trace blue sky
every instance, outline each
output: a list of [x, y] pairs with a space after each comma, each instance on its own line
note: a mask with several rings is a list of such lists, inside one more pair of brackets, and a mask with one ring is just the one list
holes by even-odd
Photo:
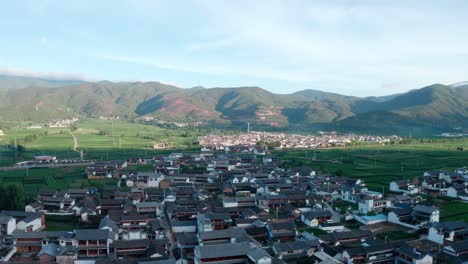
[[282, 1], [242, 1], [201, 0], [133, 1], [94, 1], [17, 0], [2, 2], [0, 12], [0, 72], [4, 73], [61, 78], [81, 78], [93, 80], [132, 81], [159, 81], [183, 87], [203, 86], [207, 87], [258, 86], [277, 93], [288, 93], [304, 89], [316, 89], [360, 96], [392, 94], [435, 83], [449, 84], [468, 80], [468, 1], [409, 1], [405, 0], [333, 1], [300, 0]]

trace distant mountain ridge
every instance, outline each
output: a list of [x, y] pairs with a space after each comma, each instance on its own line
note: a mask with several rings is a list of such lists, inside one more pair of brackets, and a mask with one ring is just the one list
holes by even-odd
[[8, 75], [0, 73], [0, 90], [13, 90], [22, 89], [30, 87], [41, 87], [54, 88], [61, 87], [69, 85], [74, 85], [86, 82], [85, 81], [79, 80], [57, 79], [43, 78], [22, 76]]
[[458, 85], [454, 86], [437, 84], [400, 94], [378, 97], [356, 97], [314, 90], [305, 90], [290, 94], [275, 94], [258, 87], [212, 88], [196, 87], [187, 89], [156, 82], [71, 82], [63, 81], [62, 87], [56, 82], [28, 77], [27, 81], [17, 81], [23, 84], [9, 90], [0, 80], [0, 120], [47, 120], [79, 115], [86, 116], [115, 115], [130, 117], [151, 116], [166, 120], [181, 121], [203, 121], [216, 124], [243, 124], [247, 122], [264, 127], [282, 127], [308, 129], [313, 128], [320, 128], [369, 132], [373, 131], [385, 133], [405, 133], [410, 129], [417, 131], [442, 131], [456, 127], [468, 128], [468, 85]]

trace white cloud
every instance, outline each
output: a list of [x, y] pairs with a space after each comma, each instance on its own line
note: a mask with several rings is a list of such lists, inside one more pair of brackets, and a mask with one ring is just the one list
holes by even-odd
[[62, 80], [75, 80], [92, 81], [96, 81], [96, 79], [92, 78], [89, 77], [84, 74], [80, 73], [74, 74], [70, 73], [50, 72], [41, 72], [27, 69], [11, 68], [0, 68], [0, 74], [5, 75], [18, 76], [29, 77], [42, 78]]
[[[94, 2], [83, 0], [71, 5], [52, 0], [36, 4], [23, 4], [37, 23], [38, 33], [45, 28], [53, 28], [42, 37], [35, 35], [20, 42], [15, 35], [5, 42], [29, 43], [31, 39], [43, 46], [57, 44], [56, 49], [48, 49], [37, 47], [22, 51], [19, 47], [9, 44], [2, 47], [5, 55], [3, 68], [10, 66], [6, 62], [17, 58], [22, 61], [43, 59], [26, 65], [36, 65], [46, 61], [51, 65], [39, 65], [48, 69], [64, 66], [72, 71], [86, 69], [90, 74], [112, 78], [137, 78], [149, 79], [158, 72], [158, 77], [191, 86], [220, 86], [246, 84], [262, 86], [286, 93], [305, 88], [326, 89], [330, 91], [361, 96], [399, 92], [437, 82], [444, 83], [453, 83], [465, 80], [468, 66], [468, 20], [465, 13], [468, 5], [461, 0], [434, 1], [350, 0], [337, 1], [317, 0], [297, 0], [293, 1], [273, 0], [239, 1], [205, 0], [172, 1], [130, 0], [115, 3], [111, 0]], [[49, 21], [50, 13], [62, 14]], [[99, 10], [108, 7], [109, 12], [103, 15]], [[61, 30], [52, 30], [56, 24]], [[88, 18], [82, 23], [83, 14]], [[167, 70], [157, 72], [155, 68]]]
[[[463, 13], [443, 12], [439, 9], [424, 5], [392, 5], [387, 2], [383, 5], [375, 2], [344, 6], [329, 4], [315, 5], [310, 2], [290, 2], [278, 1], [260, 2], [233, 2], [205, 1], [203, 6], [207, 11], [206, 17], [212, 17], [211, 23], [218, 26], [208, 25], [206, 31], [213, 30], [212, 35], [225, 36], [224, 41], [217, 39], [215, 43], [222, 43], [226, 46], [255, 51], [259, 57], [252, 57], [253, 62], [267, 56], [273, 57], [272, 64], [288, 69], [292, 66], [300, 69], [299, 76], [308, 76], [301, 81], [309, 81], [312, 87], [316, 81], [332, 83], [348, 81], [349, 89], [366, 93], [375, 93], [380, 83], [397, 82], [403, 85], [390, 87], [387, 92], [398, 92], [434, 82], [452, 82], [465, 79], [468, 66], [468, 38], [461, 35], [468, 36], [468, 21], [462, 18]], [[368, 79], [367, 88], [359, 87], [360, 79]]]
[[94, 54], [95, 57], [112, 61], [136, 64], [154, 67], [167, 70], [182, 72], [219, 75], [242, 76], [246, 76], [258, 78], [264, 78], [294, 82], [304, 82], [311, 81], [310, 75], [304, 72], [299, 71], [277, 70], [268, 68], [267, 66], [263, 67], [256, 65], [235, 65], [227, 65], [220, 62], [211, 62], [207, 60], [203, 61], [196, 61], [192, 62], [188, 61], [179, 61], [175, 58], [167, 59], [159, 59], [144, 57], [110, 54], [99, 53], [101, 54]]

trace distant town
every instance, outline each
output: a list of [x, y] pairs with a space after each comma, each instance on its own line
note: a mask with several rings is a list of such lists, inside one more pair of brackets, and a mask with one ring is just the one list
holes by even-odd
[[220, 134], [221, 135], [213, 134], [199, 137], [199, 144], [203, 147], [202, 150], [229, 150], [230, 148], [249, 147], [263, 143], [271, 146], [277, 149], [298, 149], [317, 148], [340, 147], [346, 146], [354, 142], [373, 143], [381, 144], [400, 141], [402, 138], [398, 136], [381, 136], [367, 135], [345, 134], [341, 134], [334, 132], [319, 132], [318, 135], [309, 135], [291, 134], [249, 131], [249, 133], [237, 134], [232, 135]]

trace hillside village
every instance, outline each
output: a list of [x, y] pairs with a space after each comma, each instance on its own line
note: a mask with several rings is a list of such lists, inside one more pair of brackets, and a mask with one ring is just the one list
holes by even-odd
[[[364, 180], [321, 173], [311, 167], [282, 168], [280, 161], [270, 153], [244, 155], [208, 152], [192, 154], [176, 153], [139, 159], [90, 163], [85, 171], [85, 177], [96, 182], [111, 178], [117, 179], [117, 185], [98, 188], [65, 189], [61, 190], [45, 189], [38, 192], [35, 201], [25, 206], [24, 211], [0, 211], [0, 235], [1, 239], [0, 260], [15, 263], [151, 263], [157, 264], [180, 263], [256, 263], [260, 264], [285, 263], [465, 263], [468, 259], [468, 223], [461, 221], [441, 221], [441, 209], [430, 203], [430, 196], [448, 196], [455, 200], [466, 200], [468, 169], [462, 168], [453, 171], [422, 172], [420, 177], [404, 181], [394, 181], [389, 184], [389, 194], [369, 189]], [[62, 230], [47, 231], [50, 219], [69, 219], [78, 218], [79, 227]], [[151, 171], [133, 171], [128, 174], [128, 168], [136, 165], [151, 166]]]

